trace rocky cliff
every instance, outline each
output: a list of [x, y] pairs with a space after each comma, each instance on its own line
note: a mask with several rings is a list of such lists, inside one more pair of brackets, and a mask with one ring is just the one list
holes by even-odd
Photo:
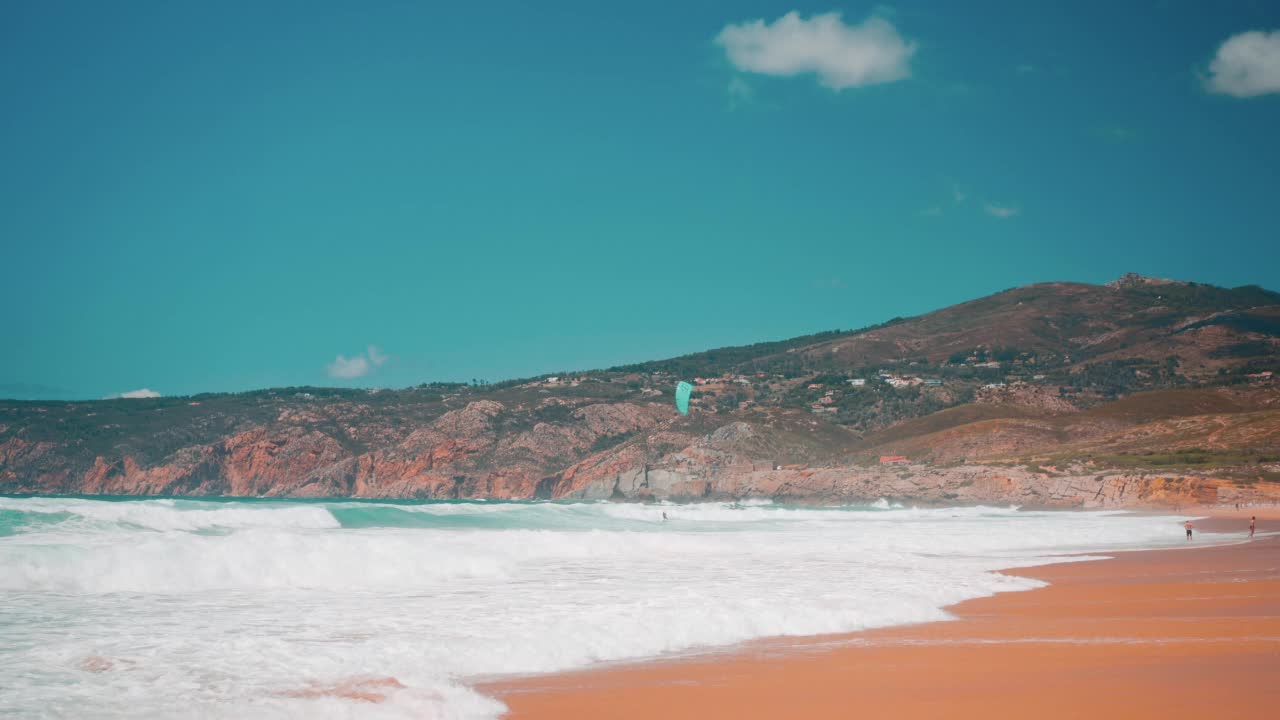
[[[1236, 502], [1280, 498], [1280, 296], [1257, 288], [1225, 289], [1129, 277], [1111, 287], [1058, 283], [1016, 289], [916, 318], [858, 331], [837, 332], [614, 369], [476, 387], [434, 384], [401, 390], [290, 388], [239, 394], [54, 403], [0, 401], [0, 492], [224, 496], [291, 496], [677, 499], [767, 497], [785, 501], [829, 503], [899, 499], [943, 503], [993, 502], [1056, 507], [1176, 505], [1207, 501]], [[698, 381], [693, 412], [677, 416], [666, 395], [680, 377]]]

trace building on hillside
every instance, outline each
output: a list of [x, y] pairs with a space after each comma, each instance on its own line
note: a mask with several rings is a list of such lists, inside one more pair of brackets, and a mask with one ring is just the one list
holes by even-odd
[[943, 384], [941, 379], [933, 378], [928, 378], [923, 381], [924, 386], [939, 386]]
[[879, 457], [879, 462], [881, 465], [902, 464], [907, 464], [911, 461], [905, 456], [897, 455], [883, 455]]
[[857, 387], [866, 386], [866, 379], [862, 378], [854, 378], [847, 381], [851, 386]]

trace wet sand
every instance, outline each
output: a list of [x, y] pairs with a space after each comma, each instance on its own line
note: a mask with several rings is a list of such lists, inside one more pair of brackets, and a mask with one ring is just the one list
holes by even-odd
[[[817, 638], [765, 640], [724, 653], [685, 659], [632, 664], [490, 684], [479, 689], [507, 703], [510, 717], [522, 720], [698, 718], [1063, 718], [1280, 718], [1280, 535], [1235, 545], [1121, 553], [1108, 560], [1066, 563], [1008, 572], [1049, 581], [1049, 587], [964, 602], [949, 609], [959, 620]], [[1259, 515], [1258, 533], [1280, 532], [1280, 509], [1268, 508], [1237, 511], [1212, 510], [1215, 519], [1197, 522], [1197, 528], [1243, 536], [1251, 513]]]

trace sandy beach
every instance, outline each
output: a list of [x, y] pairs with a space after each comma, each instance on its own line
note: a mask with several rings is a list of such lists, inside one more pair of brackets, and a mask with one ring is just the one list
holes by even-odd
[[[509, 705], [511, 719], [530, 720], [576, 718], [832, 718], [839, 717], [950, 718], [990, 717], [1265, 718], [1280, 712], [1280, 536], [1264, 536], [1245, 543], [1195, 548], [1220, 537], [1198, 537], [1185, 549], [1119, 553], [1109, 560], [1064, 563], [1009, 572], [1048, 581], [1048, 587], [974, 600], [949, 608], [959, 620], [808, 639], [775, 639], [716, 654], [500, 682], [480, 687]], [[1280, 532], [1280, 509], [1214, 510], [1210, 519], [1196, 522], [1200, 530], [1245, 536], [1249, 514], [1258, 514], [1258, 533]]]

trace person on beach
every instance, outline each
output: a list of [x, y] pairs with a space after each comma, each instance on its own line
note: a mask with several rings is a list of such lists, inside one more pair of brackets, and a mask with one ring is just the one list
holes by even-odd
[[1189, 519], [1184, 525], [1186, 532], [1186, 536], [1188, 540], [1192, 539], [1193, 531], [1193, 524]]
[[662, 519], [664, 522], [668, 519], [667, 517], [667, 513], [666, 515], [665, 510], [662, 514]]
[[1249, 526], [1249, 537], [1253, 538], [1255, 533], [1256, 527], [1256, 516], [1252, 516]]

